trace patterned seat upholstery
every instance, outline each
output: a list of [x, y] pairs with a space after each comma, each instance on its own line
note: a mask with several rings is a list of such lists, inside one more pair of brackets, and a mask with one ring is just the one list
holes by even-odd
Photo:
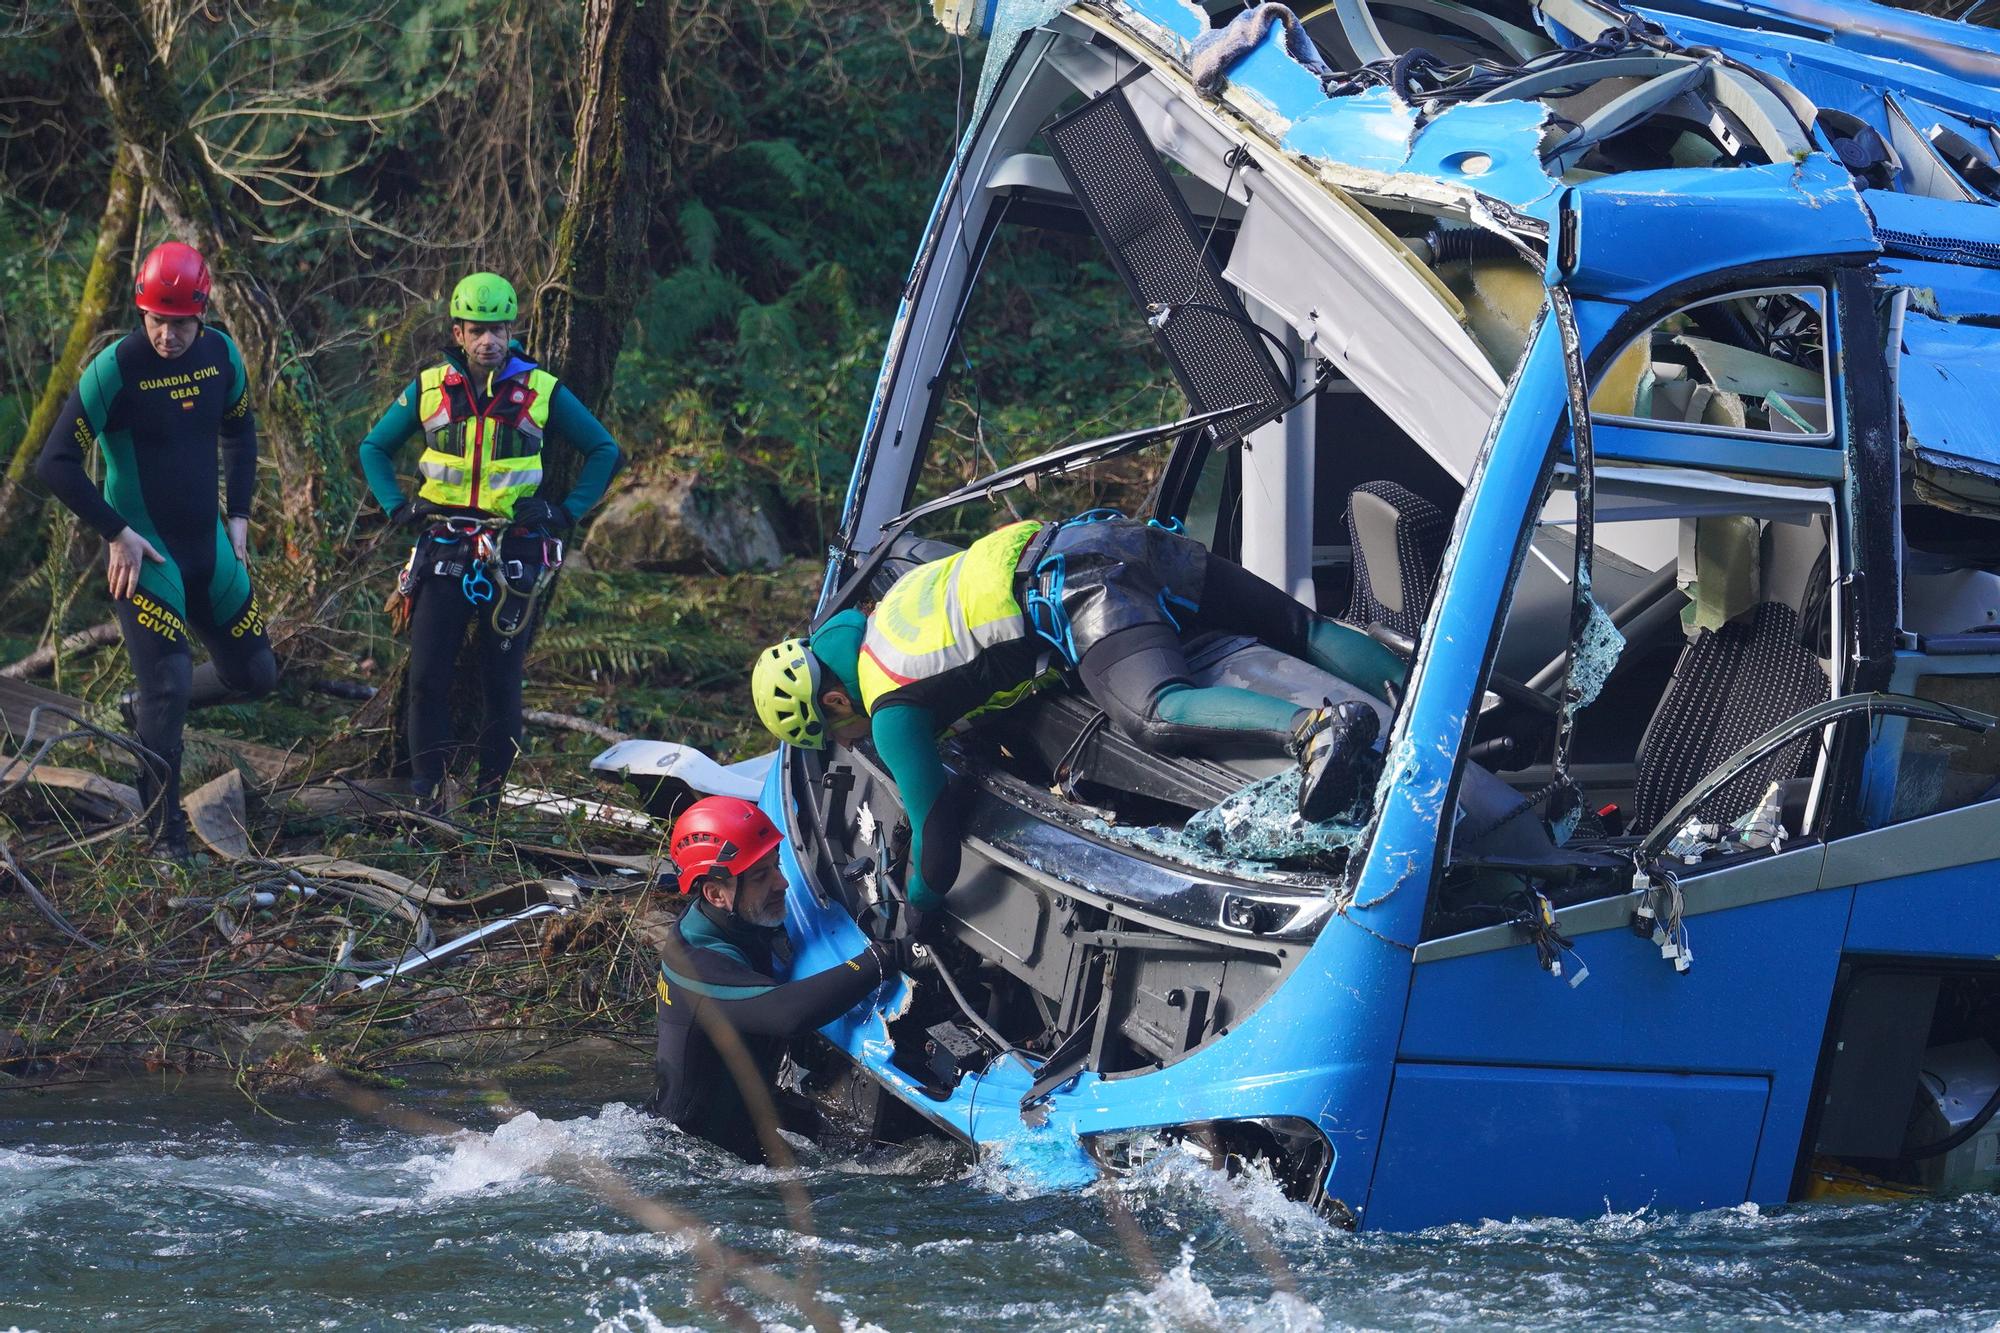
[[[1640, 833], [1651, 829], [1699, 780], [1749, 741], [1800, 711], [1829, 697], [1829, 681], [1817, 658], [1800, 642], [1799, 616], [1790, 605], [1765, 601], [1713, 631], [1703, 631], [1683, 651], [1671, 680], [1645, 731], [1638, 756], [1632, 827]], [[1756, 806], [1772, 782], [1796, 777], [1814, 736], [1801, 737], [1724, 785], [1695, 812], [1702, 820], [1729, 823]]]
[[1349, 496], [1345, 522], [1353, 557], [1353, 586], [1345, 621], [1362, 628], [1378, 624], [1416, 640], [1428, 610], [1449, 527], [1447, 517], [1429, 501], [1393, 481], [1373, 481], [1356, 486]]

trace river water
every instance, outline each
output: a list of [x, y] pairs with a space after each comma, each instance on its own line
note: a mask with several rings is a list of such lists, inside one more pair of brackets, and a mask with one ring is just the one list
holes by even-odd
[[[773, 1171], [748, 1168], [637, 1113], [644, 1084], [624, 1070], [555, 1092], [399, 1091], [390, 1100], [464, 1126], [454, 1137], [430, 1137], [334, 1102], [287, 1098], [258, 1109], [228, 1088], [151, 1079], [0, 1098], [0, 1329], [657, 1329], [728, 1327], [700, 1289], [690, 1240], [654, 1233], [578, 1186], [566, 1163], [602, 1161], [641, 1193], [702, 1217], [723, 1244], [807, 1285], [846, 1329], [1137, 1329], [1543, 1328], [1588, 1320], [1595, 1326], [2000, 1328], [2000, 1198], [1608, 1216], [1588, 1221], [1516, 1220], [1387, 1237], [1336, 1232], [1259, 1181], [1230, 1181], [1165, 1147], [1131, 1175], [1081, 1191], [1047, 1191], [935, 1142], [853, 1161], [806, 1154], [794, 1178], [810, 1201], [811, 1223], [789, 1221]], [[768, 1329], [804, 1327], [802, 1316], [774, 1298], [738, 1292], [755, 1321]]]

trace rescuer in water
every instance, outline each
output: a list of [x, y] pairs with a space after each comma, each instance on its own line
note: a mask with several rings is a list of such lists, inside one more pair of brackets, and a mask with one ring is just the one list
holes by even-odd
[[785, 930], [786, 882], [779, 863], [780, 832], [758, 806], [737, 797], [711, 796], [693, 803], [676, 821], [668, 844], [688, 906], [670, 933], [658, 975], [657, 1091], [649, 1110], [755, 1163], [766, 1160], [766, 1136], [775, 1126], [811, 1136], [818, 1131], [818, 1112], [805, 1097], [777, 1086], [778, 1064], [791, 1039], [819, 1028], [858, 1004], [895, 972], [908, 969], [913, 947], [908, 941], [872, 943], [848, 960], [818, 973], [793, 979], [790, 941]]

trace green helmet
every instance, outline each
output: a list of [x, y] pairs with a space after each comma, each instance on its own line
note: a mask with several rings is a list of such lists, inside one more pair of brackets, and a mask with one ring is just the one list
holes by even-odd
[[465, 277], [455, 287], [450, 302], [451, 319], [485, 323], [513, 322], [519, 313], [515, 289], [507, 280], [494, 273], [480, 272]]
[[804, 640], [792, 637], [765, 650], [754, 665], [751, 684], [756, 711], [767, 729], [778, 739], [802, 748], [819, 749], [826, 745], [826, 732], [817, 701], [821, 672], [819, 662]]

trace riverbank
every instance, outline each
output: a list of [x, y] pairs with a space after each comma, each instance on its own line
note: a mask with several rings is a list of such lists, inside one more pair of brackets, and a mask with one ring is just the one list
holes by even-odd
[[[328, 1068], [362, 1080], [396, 1079], [419, 1065], [494, 1073], [534, 1066], [568, 1044], [589, 1039], [650, 1052], [656, 939], [677, 903], [655, 884], [666, 826], [639, 813], [641, 793], [594, 780], [587, 765], [611, 732], [692, 743], [727, 761], [761, 744], [742, 681], [757, 647], [801, 625], [817, 585], [816, 571], [797, 561], [775, 574], [706, 577], [589, 575], [568, 577], [530, 660], [530, 707], [596, 730], [533, 724], [513, 782], [555, 797], [549, 808], [504, 808], [495, 819], [417, 819], [378, 770], [393, 720], [369, 722], [366, 703], [334, 698], [290, 677], [269, 705], [209, 710], [190, 720], [218, 741], [191, 749], [187, 787], [220, 778], [220, 838], [184, 868], [151, 859], [114, 792], [12, 771], [0, 779], [0, 837], [42, 899], [39, 905], [8, 872], [0, 878], [0, 1091], [51, 1086], [107, 1069], [221, 1071], [253, 1098]], [[351, 679], [391, 679], [401, 645], [349, 629], [320, 664], [347, 662]], [[87, 736], [48, 753], [41, 762], [113, 782], [131, 775], [116, 744]], [[91, 720], [116, 729], [115, 695], [125, 684], [108, 649], [96, 672], [70, 671]], [[490, 932], [452, 960], [384, 984], [369, 978], [407, 956], [482, 930]], [[281, 777], [244, 767], [233, 742], [292, 757]]]

